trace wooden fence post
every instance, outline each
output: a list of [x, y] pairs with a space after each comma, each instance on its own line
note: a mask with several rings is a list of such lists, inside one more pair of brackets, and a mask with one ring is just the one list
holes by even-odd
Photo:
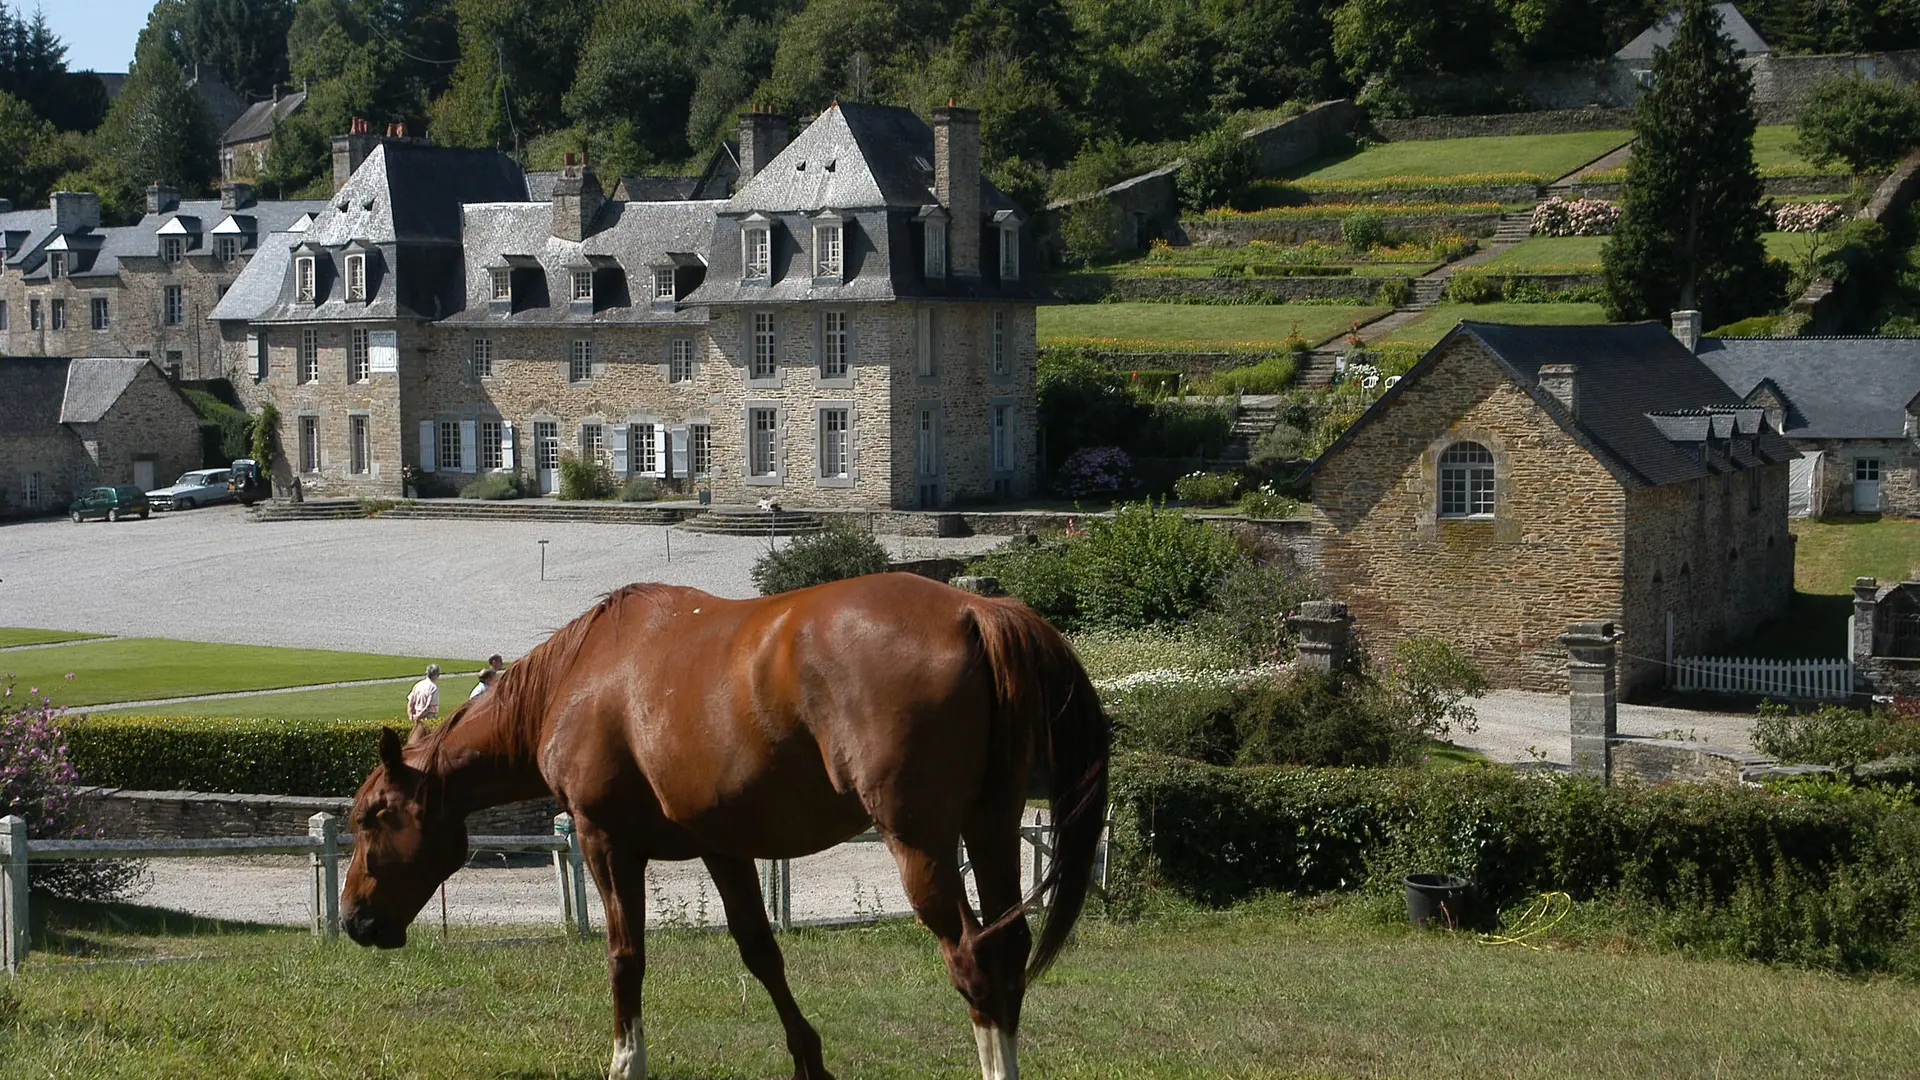
[[323, 812], [309, 817], [309, 835], [319, 842], [319, 848], [310, 856], [313, 875], [313, 891], [310, 907], [312, 933], [316, 936], [337, 937], [340, 929], [339, 899], [340, 895], [338, 819], [334, 815]]
[[[574, 929], [575, 921], [570, 866], [571, 843], [566, 849], [555, 849], [552, 853], [552, 861], [561, 901], [563, 929]], [[572, 828], [570, 815], [562, 813], [555, 816], [552, 827], [554, 835], [564, 841], [570, 836]]]
[[29, 942], [29, 922], [28, 837], [26, 820], [16, 814], [0, 818], [0, 855], [5, 855], [4, 880], [0, 880], [0, 955], [0, 960], [7, 971], [17, 973], [23, 964]]
[[576, 933], [583, 938], [591, 935], [591, 925], [587, 906], [584, 861], [580, 842], [570, 814], [563, 813], [556, 818], [556, 832], [563, 829], [568, 843], [568, 857], [572, 882], [574, 919]]

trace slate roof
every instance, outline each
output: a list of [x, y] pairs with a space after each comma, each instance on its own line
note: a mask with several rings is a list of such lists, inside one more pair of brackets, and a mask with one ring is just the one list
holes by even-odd
[[[223, 210], [219, 200], [185, 200], [169, 211], [146, 214], [133, 226], [92, 230], [92, 235], [103, 237], [105, 241], [89, 264], [69, 272], [74, 279], [111, 278], [120, 272], [122, 258], [159, 258], [161, 230], [185, 238], [189, 255], [211, 254], [214, 234], [231, 220], [243, 240], [242, 250], [250, 254], [257, 251], [259, 234], [284, 229], [306, 214], [316, 214], [329, 204], [321, 201], [262, 201], [236, 211]], [[24, 280], [46, 280], [47, 268], [43, 261], [33, 270], [22, 275]]]
[[418, 242], [457, 243], [460, 239], [463, 203], [522, 202], [527, 198], [527, 179], [512, 159], [496, 151], [439, 147], [418, 143], [389, 141], [377, 146], [331, 198], [308, 232], [307, 238], [323, 247], [341, 245], [357, 239], [373, 243]]
[[85, 357], [71, 359], [68, 364], [66, 382], [59, 418], [60, 423], [96, 423], [106, 415], [141, 371], [152, 362], [147, 358]]
[[[1473, 338], [1553, 419], [1627, 487], [1658, 486], [1794, 458], [1798, 453], [1701, 360], [1685, 348], [1659, 323], [1559, 326], [1525, 326], [1463, 321], [1429, 352], [1322, 455], [1313, 468], [1342, 451], [1360, 429], [1378, 419], [1446, 355], [1457, 337]], [[1569, 416], [1558, 400], [1539, 386], [1538, 370], [1547, 363], [1576, 366], [1577, 416]]]
[[291, 249], [304, 235], [299, 233], [278, 232], [267, 235], [258, 241], [256, 253], [208, 315], [209, 321], [250, 321], [266, 316], [279, 304], [291, 257]]
[[[1772, 50], [1768, 44], [1732, 3], [1711, 4], [1711, 11], [1720, 17], [1721, 32], [1731, 38], [1737, 53], [1752, 56], [1769, 55]], [[1682, 13], [1676, 8], [1665, 15], [1614, 54], [1616, 59], [1651, 61], [1655, 50], [1670, 47]]]
[[646, 202], [688, 201], [693, 199], [701, 181], [700, 176], [622, 176], [612, 194], [625, 201]]
[[264, 100], [250, 105], [221, 137], [222, 146], [259, 140], [271, 136], [275, 121], [284, 121], [302, 108], [307, 100], [307, 92], [303, 90], [272, 100]]
[[1920, 338], [1858, 338], [1704, 339], [1698, 344], [1699, 359], [1745, 399], [1767, 380], [1785, 401], [1784, 434], [1794, 439], [1879, 439], [1904, 437], [1907, 408], [1920, 397]]
[[69, 360], [61, 357], [0, 356], [0, 385], [6, 389], [0, 396], [0, 437], [45, 436], [61, 422], [61, 408], [66, 389]]
[[[863, 103], [838, 103], [830, 107], [734, 194], [727, 205], [728, 212], [846, 210], [886, 207], [915, 209], [934, 202], [933, 130], [909, 109]], [[986, 213], [1018, 207], [982, 176], [981, 210]]]

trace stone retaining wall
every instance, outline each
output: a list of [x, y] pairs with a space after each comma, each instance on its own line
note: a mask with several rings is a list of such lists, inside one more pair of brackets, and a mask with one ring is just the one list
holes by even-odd
[[[1083, 521], [1104, 514], [1050, 510], [970, 511], [927, 513], [892, 511], [862, 512], [858, 511], [809, 511], [824, 519], [841, 518], [856, 526], [891, 535], [952, 537], [957, 536], [1010, 536], [1063, 530], [1069, 520]], [[1319, 541], [1312, 518], [1305, 517], [1279, 520], [1255, 520], [1229, 514], [1192, 514], [1196, 518], [1288, 551], [1310, 569], [1320, 566]]]
[[1542, 197], [1542, 186], [1534, 184], [1505, 184], [1464, 187], [1441, 187], [1368, 190], [1364, 189], [1317, 190], [1305, 193], [1310, 203], [1316, 205], [1339, 204], [1376, 204], [1387, 205], [1429, 203], [1465, 203], [1486, 202], [1509, 203], [1533, 203]]
[[[306, 835], [310, 816], [326, 811], [342, 818], [342, 831], [352, 800], [343, 798], [175, 791], [142, 791], [103, 787], [77, 788], [103, 838], [128, 839], [258, 837]], [[467, 822], [470, 835], [544, 835], [551, 832], [553, 817], [561, 811], [550, 798], [501, 806], [472, 814]]]
[[[1840, 197], [1850, 193], [1854, 180], [1849, 174], [1828, 174], [1824, 175], [1763, 178], [1763, 188], [1766, 194], [1775, 196], [1796, 195], [1829, 195]], [[1626, 185], [1620, 181], [1576, 183], [1554, 193], [1571, 197], [1594, 198], [1616, 201], [1623, 197]], [[1884, 180], [1887, 174], [1869, 174], [1863, 178], [1867, 184], [1875, 185]]]
[[1632, 108], [1589, 107], [1469, 116], [1430, 116], [1405, 119], [1384, 119], [1373, 121], [1372, 128], [1389, 141], [1434, 140], [1467, 137], [1554, 134], [1631, 128]]
[[1150, 301], [1172, 298], [1203, 297], [1246, 303], [1283, 303], [1307, 300], [1335, 300], [1363, 303], [1375, 299], [1384, 278], [1355, 276], [1227, 278], [1197, 277], [1142, 277], [1101, 274], [1060, 275], [1049, 283], [1055, 299], [1069, 303], [1095, 303], [1109, 296], [1122, 301]]
[[[1174, 242], [1210, 246], [1241, 246], [1254, 239], [1272, 243], [1295, 244], [1308, 241], [1342, 242], [1341, 217], [1330, 214], [1324, 217], [1303, 217], [1280, 220], [1240, 219], [1182, 219]], [[1458, 235], [1477, 237], [1490, 236], [1497, 228], [1501, 216], [1498, 212], [1418, 215], [1382, 215], [1388, 230], [1419, 236]]]
[[1652, 784], [1678, 782], [1703, 782], [1740, 784], [1749, 770], [1771, 766], [1774, 761], [1764, 755], [1693, 741], [1616, 736], [1610, 740], [1613, 780]]

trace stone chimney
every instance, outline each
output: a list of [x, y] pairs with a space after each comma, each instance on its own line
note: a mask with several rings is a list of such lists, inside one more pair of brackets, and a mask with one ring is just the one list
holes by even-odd
[[1671, 313], [1671, 325], [1673, 334], [1689, 352], [1696, 352], [1701, 335], [1702, 312], [1696, 310], [1682, 310]]
[[948, 245], [949, 272], [952, 277], [978, 279], [981, 274], [980, 249], [981, 244], [980, 115], [978, 110], [956, 106], [950, 99], [949, 105], [933, 109], [934, 151], [934, 187], [937, 200], [948, 212], [951, 224]]
[[181, 200], [177, 189], [162, 185], [156, 181], [146, 189], [146, 197], [147, 213], [152, 214], [168, 213], [177, 209]]
[[592, 234], [594, 222], [605, 200], [603, 190], [584, 152], [579, 154], [569, 152], [565, 155], [563, 169], [554, 184], [552, 196], [552, 235], [561, 239], [577, 242]]
[[54, 216], [56, 230], [63, 233], [71, 232], [84, 228], [99, 227], [101, 218], [101, 200], [97, 194], [78, 192], [55, 192], [49, 197]]
[[222, 184], [220, 188], [221, 204], [222, 210], [230, 212], [251, 208], [255, 203], [255, 197], [251, 184], [230, 181]]
[[743, 186], [787, 146], [790, 138], [790, 126], [787, 118], [774, 112], [757, 108], [742, 114], [739, 129], [739, 173], [736, 183], [736, 190]]
[[1541, 388], [1558, 400], [1570, 416], [1577, 416], [1577, 366], [1570, 364], [1545, 364], [1538, 369], [1538, 383]]
[[431, 145], [430, 138], [409, 136], [406, 125], [401, 123], [388, 123], [383, 134], [375, 134], [367, 121], [361, 118], [353, 118], [348, 134], [333, 137], [332, 141], [333, 191], [340, 190], [352, 174], [378, 146], [388, 143], [402, 142], [420, 145]]

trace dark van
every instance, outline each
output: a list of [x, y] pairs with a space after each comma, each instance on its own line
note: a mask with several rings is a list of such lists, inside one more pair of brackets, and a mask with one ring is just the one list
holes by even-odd
[[94, 487], [70, 503], [69, 516], [73, 522], [78, 523], [91, 518], [112, 521], [134, 516], [144, 519], [150, 516], [150, 506], [145, 492], [137, 485], [128, 485]]

